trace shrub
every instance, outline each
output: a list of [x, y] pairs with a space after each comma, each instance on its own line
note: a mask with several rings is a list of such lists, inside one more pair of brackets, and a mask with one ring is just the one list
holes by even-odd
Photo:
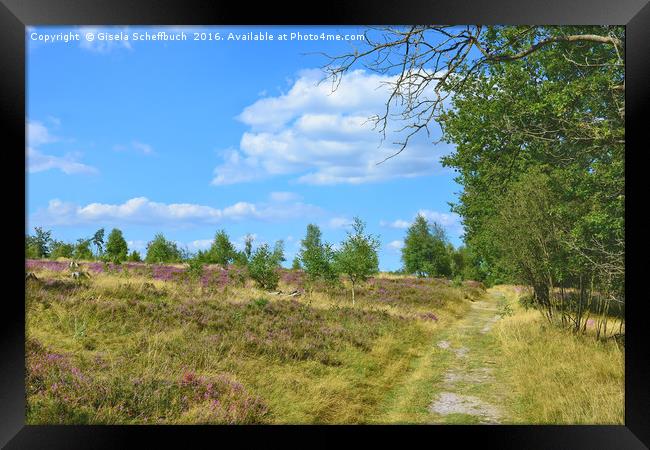
[[257, 284], [260, 287], [269, 290], [276, 289], [279, 281], [278, 264], [277, 255], [270, 251], [267, 244], [263, 244], [256, 249], [251, 258], [248, 268], [250, 276]]
[[188, 266], [187, 273], [191, 278], [196, 279], [200, 278], [203, 274], [204, 270], [204, 263], [198, 258], [193, 258], [188, 261]]
[[147, 244], [147, 252], [145, 260], [149, 263], [165, 263], [178, 262], [181, 258], [181, 254], [175, 242], [173, 242], [166, 239], [163, 234], [160, 233], [155, 235], [154, 239]]
[[138, 251], [133, 250], [128, 256], [127, 259], [130, 262], [141, 262], [142, 260], [141, 256]]

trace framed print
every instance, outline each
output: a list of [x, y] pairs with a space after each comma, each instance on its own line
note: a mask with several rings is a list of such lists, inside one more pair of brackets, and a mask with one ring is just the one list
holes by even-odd
[[638, 226], [644, 132], [643, 113], [647, 109], [650, 6], [644, 1], [551, 3], [410, 1], [390, 5], [364, 1], [322, 5], [318, 14], [302, 6], [163, 1], [4, 1], [0, 7], [2, 59], [1, 103], [6, 142], [8, 216], [7, 242], [26, 259], [23, 273], [9, 263], [3, 333], [2, 444], [9, 448], [112, 448], [133, 442], [134, 434], [151, 442], [185, 443], [190, 439], [310, 439], [313, 432], [327, 443], [339, 442], [330, 432], [383, 439], [393, 432], [436, 442], [441, 438], [499, 448], [648, 448], [648, 352], [640, 298], [642, 228]]

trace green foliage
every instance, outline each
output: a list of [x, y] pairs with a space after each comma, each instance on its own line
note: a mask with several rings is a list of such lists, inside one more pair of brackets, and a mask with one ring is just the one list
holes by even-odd
[[127, 260], [130, 262], [141, 262], [142, 260], [140, 253], [137, 251], [134, 250], [128, 255]]
[[31, 236], [26, 236], [26, 253], [28, 258], [44, 258], [50, 256], [51, 247], [53, 242], [52, 237], [52, 233], [50, 230], [46, 231], [39, 227], [34, 227], [35, 235]]
[[187, 273], [191, 278], [196, 279], [200, 278], [204, 272], [204, 262], [199, 258], [195, 257], [187, 260], [188, 266]]
[[274, 244], [273, 253], [273, 257], [277, 262], [278, 265], [281, 265], [282, 262], [286, 261], [286, 259], [284, 255], [284, 242], [283, 240], [279, 240]]
[[181, 255], [180, 251], [175, 243], [166, 239], [163, 234], [160, 233], [155, 235], [154, 239], [147, 244], [147, 251], [145, 261], [149, 263], [164, 263], [179, 262], [181, 259]]
[[429, 223], [424, 216], [418, 214], [413, 224], [408, 228], [407, 233], [402, 250], [402, 259], [406, 272], [422, 277], [431, 277], [450, 276], [452, 273], [452, 264], [451, 257], [448, 250], [448, 242], [442, 227], [435, 222]]
[[225, 230], [219, 230], [216, 234], [213, 242], [208, 252], [208, 258], [211, 263], [219, 264], [225, 267], [233, 262], [237, 253]]
[[[586, 42], [558, 42], [542, 46], [522, 58], [493, 62], [469, 74], [467, 66], [459, 70], [467, 77], [461, 91], [454, 93], [452, 108], [440, 118], [444, 140], [455, 144], [455, 151], [443, 158], [443, 164], [458, 170], [457, 182], [464, 187], [453, 210], [463, 217], [467, 242], [481, 262], [480, 266], [488, 283], [502, 281], [527, 283], [534, 288], [536, 303], [550, 308], [555, 287], [582, 288], [583, 301], [588, 301], [592, 291], [619, 299], [624, 299], [625, 211], [625, 131], [624, 90], [618, 89], [624, 82], [624, 53], [612, 43]], [[549, 27], [499, 27], [487, 27], [483, 37], [485, 44], [507, 54], [515, 54], [545, 39], [561, 37], [569, 34], [603, 36], [625, 42], [624, 28], [611, 26]]]
[[332, 266], [334, 252], [329, 244], [322, 242], [321, 231], [317, 225], [310, 223], [307, 227], [306, 236], [301, 242], [301, 248], [297, 256], [298, 261], [304, 270], [311, 284], [318, 280], [330, 282], [336, 279], [337, 275]]
[[54, 259], [61, 258], [72, 258], [74, 251], [74, 245], [60, 241], [55, 240], [52, 242], [51, 249], [50, 258]]
[[278, 255], [270, 250], [268, 244], [261, 244], [254, 252], [248, 265], [248, 271], [251, 278], [256, 282], [258, 286], [264, 289], [272, 290], [277, 288], [279, 281], [279, 275], [278, 266], [280, 262], [277, 258]]
[[300, 258], [297, 256], [296, 255], [292, 261], [292, 267], [291, 265], [292, 270], [301, 270], [302, 268]]
[[341, 248], [334, 253], [334, 266], [337, 272], [341, 273], [346, 275], [350, 281], [352, 286], [352, 299], [354, 305], [355, 292], [355, 288], [358, 283], [364, 282], [371, 276], [378, 272], [378, 256], [377, 252], [380, 246], [379, 239], [373, 236], [365, 234], [365, 224], [360, 218], [354, 217], [352, 225], [352, 231], [348, 232], [347, 239], [341, 244]]
[[95, 232], [91, 239], [92, 244], [95, 245], [96, 249], [96, 255], [99, 256], [101, 255], [104, 243], [105, 228], [102, 228]]
[[254, 238], [251, 234], [247, 234], [244, 240], [244, 244], [243, 257], [244, 257], [246, 262], [249, 261], [252, 256], [252, 246]]
[[269, 304], [269, 300], [265, 298], [261, 297], [250, 300], [248, 306], [251, 308], [263, 309], [265, 306]]
[[95, 258], [90, 247], [91, 243], [90, 239], [78, 239], [78, 240], [74, 248], [73, 257], [76, 260], [91, 260]]
[[114, 262], [121, 262], [127, 260], [128, 248], [127, 243], [123, 236], [122, 231], [116, 228], [110, 232], [107, 240], [105, 252], [107, 257]]

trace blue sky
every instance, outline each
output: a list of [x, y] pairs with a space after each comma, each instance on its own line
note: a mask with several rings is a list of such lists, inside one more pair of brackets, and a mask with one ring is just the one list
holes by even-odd
[[[349, 220], [356, 215], [366, 221], [368, 231], [381, 237], [380, 269], [393, 270], [401, 267], [399, 247], [408, 225], [419, 211], [444, 226], [454, 246], [461, 244], [462, 228], [459, 218], [450, 212], [448, 202], [454, 201], [460, 188], [453, 180], [453, 171], [440, 167], [439, 158], [453, 147], [431, 143], [437, 136], [417, 138], [402, 154], [379, 165], [374, 164], [395, 150], [393, 139], [400, 136], [391, 129], [385, 142], [366, 119], [380, 112], [387, 95], [382, 83], [391, 78], [361, 70], [348, 73], [333, 94], [319, 69], [326, 61], [320, 53], [337, 54], [364, 47], [362, 42], [309, 40], [239, 41], [226, 39], [229, 33], [266, 32], [275, 35], [294, 32], [307, 33], [355, 34], [359, 29], [347, 27], [206, 27], [185, 29], [188, 41], [133, 41], [132, 33], [181, 32], [179, 28], [151, 27], [126, 28], [40, 27], [27, 29], [27, 223], [30, 233], [36, 225], [51, 229], [55, 238], [72, 242], [91, 235], [100, 227], [122, 229], [131, 249], [142, 250], [157, 231], [193, 251], [207, 246], [217, 230], [223, 228], [239, 244], [247, 233], [255, 234], [257, 244], [283, 239], [289, 265], [310, 222], [320, 225], [325, 241], [337, 243], [344, 239]], [[127, 41], [86, 41], [86, 32], [98, 37], [100, 32], [121, 33], [131, 38]], [[192, 31], [219, 33], [222, 41], [193, 41]], [[62, 42], [60, 33], [80, 33], [80, 41]], [[56, 42], [44, 42], [45, 36], [59, 38]]]

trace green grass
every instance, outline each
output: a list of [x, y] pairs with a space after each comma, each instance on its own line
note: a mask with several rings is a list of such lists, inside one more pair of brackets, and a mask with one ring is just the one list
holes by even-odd
[[[343, 289], [329, 294], [321, 292], [297, 300], [273, 296], [252, 287], [209, 290], [188, 282], [162, 281], [121, 274], [100, 274], [81, 286], [66, 279], [64, 273], [38, 272], [40, 282], [28, 282], [26, 304], [27, 312], [28, 424], [60, 423], [390, 423], [390, 411], [385, 410], [386, 399], [418, 370], [416, 360], [426, 353], [436, 332], [464, 314], [470, 291], [431, 282], [424, 289], [399, 284], [411, 281], [405, 278], [396, 278], [393, 286], [402, 298], [388, 304], [371, 300], [369, 292], [361, 291], [356, 307], [351, 307]], [[428, 318], [422, 313], [435, 313], [437, 322]]]
[[[478, 299], [484, 292], [475, 287], [455, 287], [439, 280], [418, 280], [408, 277], [383, 275], [360, 290], [353, 308], [346, 287], [318, 288], [311, 294], [290, 298], [261, 291], [251, 286], [215, 288], [188, 281], [159, 281], [142, 274], [100, 273], [81, 285], [70, 280], [65, 273], [42, 270], [37, 273], [40, 281], [28, 282], [26, 299], [27, 337], [27, 422], [31, 424], [75, 423], [80, 424], [268, 423], [273, 424], [348, 423], [478, 423], [479, 418], [461, 413], [437, 417], [427, 409], [442, 387], [445, 375], [451, 367], [461, 371], [491, 367], [494, 375], [487, 383], [457, 382], [453, 392], [477, 397], [503, 409], [502, 423], [623, 424], [624, 352], [614, 341], [598, 342], [591, 336], [577, 336], [546, 323], [538, 311], [521, 309], [511, 286], [492, 289], [506, 299], [492, 302], [505, 313], [509, 304], [513, 313], [497, 323], [489, 333], [465, 332], [474, 319], [469, 299]], [[451, 348], [468, 347], [470, 358], [460, 358], [436, 345], [442, 340], [450, 341]], [[280, 288], [289, 293], [296, 287], [282, 282]]]

